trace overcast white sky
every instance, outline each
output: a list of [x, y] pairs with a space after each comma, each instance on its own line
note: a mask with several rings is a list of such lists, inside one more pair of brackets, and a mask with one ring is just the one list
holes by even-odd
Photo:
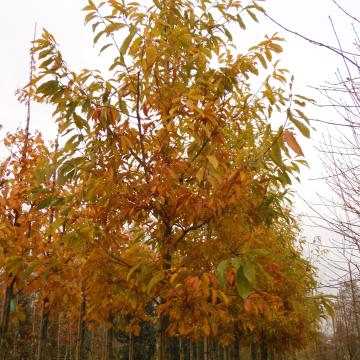
[[[34, 25], [37, 21], [38, 29], [44, 27], [55, 35], [68, 65], [74, 69], [107, 67], [103, 58], [97, 56], [98, 49], [92, 48], [92, 35], [90, 27], [83, 27], [83, 13], [79, 10], [87, 4], [86, 0], [65, 0], [61, 1], [47, 0], [0, 0], [0, 42], [1, 46], [0, 67], [0, 122], [5, 128], [0, 133], [1, 138], [7, 131], [11, 131], [24, 123], [26, 112], [24, 106], [18, 103], [14, 94], [15, 90], [27, 82], [29, 70], [29, 48], [33, 35]], [[342, 65], [340, 59], [327, 50], [313, 46], [294, 36], [286, 33], [271, 23], [268, 19], [261, 17], [261, 25], [252, 24], [248, 21], [248, 32], [239, 32], [237, 41], [252, 44], [262, 40], [263, 35], [279, 31], [282, 36], [286, 38], [285, 51], [281, 56], [283, 66], [287, 68], [294, 74], [296, 90], [305, 95], [320, 98], [308, 86], [317, 86], [333, 78], [337, 67]], [[286, 26], [316, 40], [336, 45], [336, 40], [329, 19], [330, 15], [333, 20], [340, 37], [351, 47], [353, 36], [350, 20], [341, 14], [331, 0], [268, 0], [263, 4], [271, 16]], [[319, 130], [312, 135], [312, 140], [302, 144], [307, 159], [310, 165], [310, 170], [303, 169], [301, 184], [296, 186], [302, 197], [310, 201], [316, 199], [316, 193], [323, 191], [323, 183], [307, 180], [320, 176], [322, 171], [321, 162], [312, 145], [321, 142], [324, 127], [314, 124]], [[55, 135], [55, 128], [52, 124], [49, 109], [44, 106], [33, 105], [31, 129], [39, 129], [47, 139], [53, 139]], [[338, 0], [352, 14], [360, 17], [360, 0]], [[305, 228], [305, 234], [310, 240], [317, 235], [322, 235], [325, 241], [329, 235], [317, 229]], [[321, 112], [317, 109], [311, 109], [312, 115], [325, 119], [333, 118], [336, 114]], [[299, 199], [296, 206], [299, 211], [305, 212], [308, 210]], [[4, 157], [3, 148], [0, 147], [0, 159]]]

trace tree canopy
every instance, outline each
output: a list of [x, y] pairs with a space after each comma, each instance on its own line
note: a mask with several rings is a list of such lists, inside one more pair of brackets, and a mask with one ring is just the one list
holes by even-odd
[[[309, 99], [292, 91], [293, 78], [277, 61], [283, 39], [277, 34], [267, 36], [245, 52], [239, 52], [237, 44], [246, 33], [246, 22], [255, 21], [264, 10], [259, 2], [221, 1], [153, 0], [145, 4], [113, 0], [95, 3], [90, 0], [85, 9], [85, 22], [91, 25], [100, 54], [112, 52], [113, 58], [106, 76], [96, 70], [84, 69], [76, 74], [65, 62], [53, 35], [44, 29], [41, 38], [34, 40], [35, 74], [20, 94], [21, 100], [51, 104], [60, 136], [51, 149], [43, 144], [40, 134], [17, 133], [7, 139], [9, 149], [21, 144], [1, 166], [1, 216], [0, 238], [3, 255], [1, 275], [6, 295], [3, 302], [2, 337], [7, 333], [11, 300], [19, 293], [33, 295], [42, 310], [38, 354], [40, 359], [45, 357], [47, 329], [52, 313], [78, 320], [77, 358], [86, 358], [85, 328], [93, 332], [105, 323], [110, 339], [114, 331], [121, 331], [130, 338], [140, 336], [146, 324], [157, 330], [157, 360], [170, 359], [173, 338], [203, 341], [206, 349], [209, 339], [223, 346], [241, 345], [259, 344], [264, 360], [268, 351], [290, 352], [305, 346], [316, 331], [319, 319], [328, 305], [325, 298], [313, 294], [316, 284], [314, 267], [302, 257], [298, 223], [293, 215], [290, 191], [292, 180], [298, 176], [300, 164], [306, 164], [297, 137], [310, 135], [309, 122], [303, 110]], [[107, 358], [112, 356], [112, 341], [108, 339]]]

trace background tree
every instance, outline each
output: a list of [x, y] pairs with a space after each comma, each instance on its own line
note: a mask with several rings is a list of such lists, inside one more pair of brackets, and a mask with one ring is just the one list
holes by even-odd
[[304, 39], [315, 45], [323, 47], [336, 54], [341, 62], [333, 80], [318, 88], [322, 98], [326, 100], [326, 104], [320, 104], [319, 108], [332, 108], [332, 116], [335, 120], [313, 119], [327, 125], [329, 129], [324, 135], [324, 140], [319, 149], [325, 171], [319, 181], [325, 181], [330, 191], [327, 195], [320, 194], [321, 206], [310, 205], [314, 215], [313, 220], [317, 225], [336, 234], [330, 245], [331, 252], [335, 252], [335, 261], [330, 263], [325, 259], [330, 268], [331, 274], [329, 287], [337, 289], [336, 315], [334, 320], [333, 339], [328, 347], [324, 346], [320, 351], [327, 351], [334, 356], [347, 356], [351, 358], [357, 358], [355, 349], [358, 345], [359, 321], [357, 287], [359, 276], [359, 203], [359, 164], [360, 117], [359, 66], [358, 61], [360, 45], [358, 31], [360, 22], [358, 17], [346, 9], [341, 2], [332, 0], [338, 11], [339, 16], [344, 16], [348, 21], [353, 33], [353, 41], [348, 43], [347, 38], [339, 34], [335, 21], [330, 18], [330, 22], [336, 42], [335, 46], [319, 42], [298, 33], [279, 24], [283, 29]]

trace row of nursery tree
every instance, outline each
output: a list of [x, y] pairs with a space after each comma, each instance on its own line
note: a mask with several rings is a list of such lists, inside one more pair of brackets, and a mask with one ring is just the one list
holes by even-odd
[[[305, 347], [316, 338], [319, 321], [328, 306], [326, 298], [317, 294], [314, 268], [302, 255], [299, 227], [292, 211], [290, 185], [304, 162], [303, 153], [296, 137], [309, 135], [309, 123], [303, 109], [309, 99], [293, 93], [293, 80], [277, 61], [282, 39], [275, 35], [269, 36], [247, 50], [240, 51], [233, 40], [232, 29], [238, 44], [246, 35], [246, 22], [255, 20], [264, 10], [256, 0], [245, 5], [235, 0], [155, 0], [143, 3], [110, 0], [97, 4], [89, 0], [85, 21], [93, 27], [95, 43], [102, 43], [100, 52], [114, 52], [107, 79], [99, 71], [86, 69], [76, 74], [64, 61], [54, 37], [46, 30], [32, 45], [31, 81], [18, 93], [29, 109], [27, 127], [6, 136], [3, 141], [9, 155], [0, 165], [0, 276], [2, 291], [0, 329], [2, 359], [193, 359], [240, 359], [241, 355], [254, 359], [280, 359]], [[30, 132], [30, 101], [51, 104], [58, 137], [46, 145], [40, 133]]]
[[359, 358], [360, 354], [360, 290], [358, 282], [351, 278], [344, 282], [339, 289], [334, 306], [334, 314], [329, 329], [321, 337], [321, 341], [314, 346], [311, 351], [313, 358], [321, 360], [325, 358], [330, 360], [345, 359], [355, 360]]

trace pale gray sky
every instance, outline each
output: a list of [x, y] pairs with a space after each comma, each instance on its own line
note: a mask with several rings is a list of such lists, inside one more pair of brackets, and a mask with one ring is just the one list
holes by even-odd
[[[64, 58], [72, 69], [77, 70], [84, 68], [106, 68], [107, 62], [97, 55], [98, 49], [93, 49], [91, 27], [82, 25], [84, 14], [79, 10], [87, 4], [86, 0], [64, 0], [60, 2], [52, 0], [0, 0], [1, 7], [0, 16], [0, 37], [1, 43], [0, 70], [0, 123], [5, 127], [0, 133], [0, 138], [8, 131], [12, 131], [25, 121], [26, 114], [25, 107], [17, 102], [13, 92], [27, 82], [29, 70], [29, 49], [33, 34], [35, 21], [38, 25], [38, 35], [43, 26], [54, 35], [60, 45]], [[284, 45], [285, 52], [281, 56], [282, 65], [290, 70], [295, 75], [295, 85], [297, 92], [319, 98], [318, 94], [306, 86], [317, 86], [333, 78], [337, 67], [342, 65], [340, 59], [325, 49], [313, 46], [279, 29], [266, 18], [260, 17], [260, 26], [247, 20], [248, 31], [239, 33], [238, 41], [250, 45], [262, 40], [263, 36], [277, 31], [288, 40]], [[268, 0], [263, 4], [271, 16], [286, 26], [316, 40], [336, 45], [336, 40], [328, 16], [332, 17], [340, 37], [350, 48], [353, 38], [350, 20], [341, 14], [331, 0]], [[320, 176], [322, 172], [321, 162], [313, 146], [321, 141], [325, 127], [315, 124], [318, 131], [312, 134], [312, 140], [301, 143], [310, 166], [310, 170], [303, 169], [301, 176], [302, 182], [295, 187], [303, 197], [310, 201], [316, 199], [316, 193], [324, 190], [324, 183], [307, 180]], [[48, 140], [53, 139], [55, 135], [55, 128], [51, 119], [50, 110], [45, 106], [33, 105], [32, 114], [31, 129], [39, 129]], [[360, 16], [360, 0], [339, 0], [342, 5], [353, 14]], [[334, 114], [314, 108], [310, 110], [313, 116], [325, 119], [334, 118]], [[318, 229], [306, 228], [305, 233], [310, 240], [315, 236], [320, 234], [325, 238], [330, 236]], [[296, 205], [298, 211], [308, 211], [299, 199]], [[0, 159], [4, 157], [3, 148], [0, 147]]]

